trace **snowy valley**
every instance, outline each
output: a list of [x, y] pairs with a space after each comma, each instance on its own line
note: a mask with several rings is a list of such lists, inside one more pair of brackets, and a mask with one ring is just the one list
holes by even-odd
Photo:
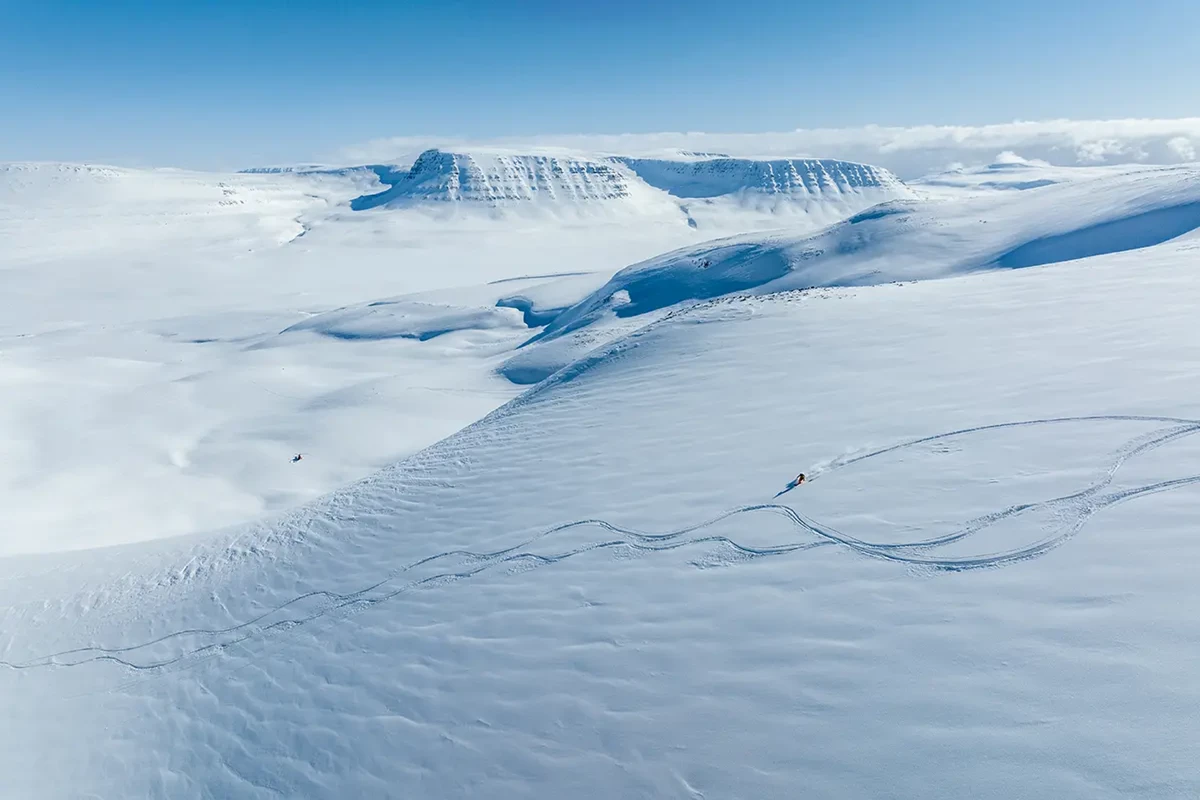
[[1195, 510], [1200, 491], [1200, 280], [1200, 165], [1055, 167], [1010, 156], [903, 182], [884, 168], [833, 159], [486, 149], [425, 151], [400, 163], [271, 167], [224, 174], [52, 164], [0, 164], [0, 531], [0, 797], [978, 797], [1185, 797], [1200, 794], [1195, 557]]

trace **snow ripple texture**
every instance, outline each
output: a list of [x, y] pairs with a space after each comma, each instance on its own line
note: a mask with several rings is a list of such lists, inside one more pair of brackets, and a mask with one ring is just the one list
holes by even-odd
[[[211, 655], [257, 636], [290, 629], [335, 613], [352, 613], [418, 589], [462, 581], [496, 568], [520, 569], [551, 565], [591, 551], [610, 550], [650, 553], [708, 546], [710, 557], [692, 562], [698, 567], [725, 566], [756, 559], [797, 554], [820, 547], [839, 547], [865, 557], [893, 562], [916, 570], [959, 571], [1001, 567], [1041, 556], [1077, 535], [1097, 513], [1120, 503], [1200, 483], [1200, 474], [1184, 475], [1113, 491], [1112, 484], [1120, 469], [1138, 457], [1200, 433], [1200, 421], [1166, 416], [1097, 415], [1026, 420], [959, 429], [911, 440], [836, 461], [821, 472], [825, 474], [907, 449], [951, 439], [966, 447], [973, 435], [1074, 423], [1139, 422], [1162, 423], [1162, 427], [1129, 440], [1110, 454], [1096, 481], [1069, 494], [1011, 505], [963, 523], [953, 531], [935, 537], [899, 542], [877, 542], [847, 534], [780, 503], [756, 503], [731, 508], [712, 518], [673, 531], [653, 532], [618, 525], [602, 519], [579, 519], [550, 527], [516, 545], [489, 552], [450, 549], [415, 561], [353, 592], [315, 591], [303, 593], [249, 620], [223, 628], [178, 630], [142, 643], [120, 646], [89, 646], [54, 652], [28, 661], [0, 663], [9, 669], [62, 668], [106, 660], [138, 671], [155, 670]], [[948, 545], [964, 542], [1003, 521], [1030, 516], [1037, 512], [1048, 512], [1049, 524], [1024, 526], [1037, 532], [1034, 539], [1003, 550], [952, 556], [943, 552]], [[783, 517], [806, 538], [753, 547], [709, 530], [729, 518], [760, 516], [766, 514]], [[556, 550], [549, 545], [557, 535], [573, 529], [594, 529], [604, 534], [580, 546]], [[138, 658], [139, 652], [158, 647], [153, 658]], [[169, 645], [174, 654], [163, 656], [162, 645]], [[808, 483], [802, 491], [816, 491]], [[420, 576], [424, 568], [436, 570]]]

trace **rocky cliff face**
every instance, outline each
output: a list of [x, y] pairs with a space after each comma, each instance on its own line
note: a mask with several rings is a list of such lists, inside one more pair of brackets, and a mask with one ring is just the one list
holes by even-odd
[[419, 156], [407, 174], [399, 175], [389, 189], [378, 194], [359, 198], [354, 207], [359, 210], [383, 206], [427, 202], [503, 203], [510, 202], [591, 202], [623, 199], [630, 196], [630, 173], [619, 164], [610, 161], [581, 159], [542, 155], [503, 155], [472, 153], [457, 153], [429, 150]]
[[619, 159], [648, 184], [681, 198], [710, 198], [738, 194], [787, 195], [810, 198], [826, 195], [836, 197], [874, 192], [884, 192], [898, 197], [910, 194], [903, 183], [886, 169], [857, 163], [825, 159], [796, 159], [760, 160], [720, 157], [689, 160], [623, 158]]

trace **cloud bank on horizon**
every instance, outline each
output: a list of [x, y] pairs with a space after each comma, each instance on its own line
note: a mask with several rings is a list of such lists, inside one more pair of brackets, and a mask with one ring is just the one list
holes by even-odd
[[480, 140], [451, 137], [413, 136], [378, 139], [343, 149], [335, 158], [344, 162], [406, 162], [427, 148], [520, 147], [556, 148], [627, 155], [653, 155], [683, 151], [724, 154], [741, 157], [826, 157], [865, 162], [889, 168], [904, 179], [962, 166], [977, 166], [996, 162], [998, 158], [1040, 161], [1060, 166], [1120, 164], [1126, 163], [1171, 164], [1195, 161], [1200, 147], [1200, 117], [1172, 119], [1066, 120], [1024, 121], [976, 126], [944, 125], [799, 129], [785, 132], [743, 133], [671, 132], [664, 133], [549, 135]]

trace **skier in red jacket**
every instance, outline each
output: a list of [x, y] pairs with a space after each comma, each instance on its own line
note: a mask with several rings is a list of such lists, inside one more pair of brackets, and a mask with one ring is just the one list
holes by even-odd
[[798, 486], [806, 482], [807, 479], [805, 473], [800, 473], [797, 477], [790, 482], [785, 488], [778, 492], [775, 496], [777, 498], [789, 492]]

